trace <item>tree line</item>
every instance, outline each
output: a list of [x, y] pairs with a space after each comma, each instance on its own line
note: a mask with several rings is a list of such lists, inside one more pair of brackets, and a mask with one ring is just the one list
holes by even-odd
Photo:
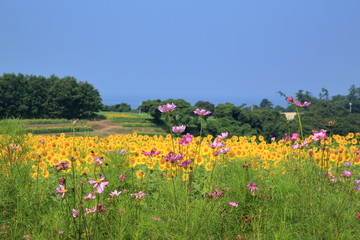
[[[289, 104], [286, 108], [279, 106], [275, 106], [266, 98], [260, 102], [259, 106], [246, 106], [246, 104], [237, 106], [232, 103], [227, 103], [215, 105], [207, 101], [198, 101], [194, 106], [182, 99], [152, 100], [143, 101], [138, 110], [149, 113], [153, 117], [154, 121], [163, 125], [166, 130], [170, 129], [165, 117], [156, 107], [169, 103], [174, 103], [177, 107], [173, 114], [172, 125], [187, 125], [187, 132], [194, 134], [199, 134], [201, 125], [199, 124], [198, 117], [192, 112], [197, 108], [209, 110], [213, 113], [205, 118], [203, 133], [214, 135], [228, 131], [232, 135], [243, 136], [262, 135], [269, 141], [272, 137], [281, 138], [286, 134], [299, 132], [298, 126], [299, 126], [297, 117], [291, 120], [287, 120], [283, 112], [294, 112], [295, 108], [294, 104]], [[329, 92], [324, 87], [317, 98], [310, 91], [299, 90], [293, 97], [301, 102], [307, 101], [312, 105], [300, 109], [300, 114], [303, 127], [304, 133], [308, 135], [312, 133], [312, 130], [326, 129], [334, 134], [346, 135], [349, 132], [360, 132], [360, 89], [353, 84], [349, 89], [349, 94], [344, 96], [343, 95], [329, 96]], [[284, 97], [284, 101], [288, 96], [280, 91], [279, 94]]]
[[99, 91], [90, 84], [86, 82], [79, 82], [73, 77], [68, 77], [60, 78], [54, 75], [47, 78], [42, 76], [18, 74], [9, 74], [7, 73], [0, 77], [0, 115], [4, 118], [14, 117], [21, 118], [47, 118], [86, 119], [96, 117], [96, 112], [100, 111], [102, 106]]

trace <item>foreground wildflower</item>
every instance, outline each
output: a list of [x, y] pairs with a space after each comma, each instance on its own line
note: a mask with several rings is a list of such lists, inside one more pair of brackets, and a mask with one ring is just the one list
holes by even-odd
[[126, 176], [125, 173], [121, 173], [119, 177], [119, 178], [121, 181], [125, 181], [126, 180]]
[[230, 205], [234, 207], [238, 207], [238, 204], [235, 202], [229, 202], [229, 206]]
[[63, 199], [64, 198], [67, 191], [63, 185], [59, 185], [59, 188], [56, 188], [56, 194], [61, 194], [60, 198]]
[[224, 148], [220, 149], [220, 153], [228, 153], [226, 152], [230, 151], [231, 148], [229, 147]]
[[222, 197], [223, 192], [219, 189], [215, 188], [213, 189], [215, 190], [214, 193], [207, 193], [206, 197], [211, 198], [213, 198], [215, 200], [221, 197]]
[[204, 116], [208, 115], [212, 113], [211, 111], [208, 111], [204, 109], [200, 110], [201, 109], [197, 109], [193, 112], [196, 114], [200, 116]]
[[90, 193], [84, 197], [84, 199], [89, 200], [95, 199], [96, 197]]
[[314, 131], [312, 131], [314, 136], [312, 137], [311, 138], [311, 139], [316, 141], [321, 140], [323, 140], [327, 138], [326, 134], [327, 130], [322, 129], [319, 131], [312, 130]]
[[258, 187], [255, 186], [258, 185], [254, 182], [249, 182], [247, 186], [249, 191], [251, 192], [249, 193], [253, 195], [254, 193], [255, 195], [255, 191], [258, 190]]
[[343, 171], [342, 175], [347, 178], [350, 178], [352, 175], [353, 174], [349, 171]]
[[93, 213], [95, 213], [97, 209], [97, 207], [93, 207], [92, 209], [86, 208], [86, 210], [85, 215]]
[[211, 147], [212, 148], [216, 148], [217, 147], [221, 148], [221, 147], [225, 146], [225, 143], [223, 143], [217, 140], [215, 140], [214, 139], [213, 144], [208, 143], [207, 145]]
[[105, 177], [104, 175], [101, 175], [101, 178], [96, 180], [91, 180], [87, 181], [91, 184], [94, 184], [93, 188], [96, 188], [97, 186], [97, 191], [98, 193], [102, 193], [105, 187], [105, 186], [109, 184], [109, 182], [104, 182], [102, 181], [106, 178]]
[[156, 151], [156, 149], [154, 148], [149, 152], [147, 152], [143, 150], [142, 153], [146, 156], [147, 156], [151, 157], [157, 155], [161, 153], [160, 151]]
[[343, 166], [348, 167], [352, 166], [354, 164], [351, 162], [345, 162], [343, 165]]
[[191, 160], [186, 160], [177, 164], [179, 165], [177, 166], [182, 167], [187, 166], [191, 164]]
[[173, 103], [170, 104], [170, 103], [165, 104], [167, 105], [159, 106], [158, 109], [160, 112], [170, 112], [174, 111], [174, 110], [176, 107], [177, 106]]
[[303, 104], [299, 101], [298, 100], [294, 101], [294, 104], [299, 107], [304, 107], [312, 105], [311, 104], [311, 102], [307, 102], [306, 100]]
[[93, 160], [94, 164], [98, 165], [102, 165], [103, 164], [103, 160], [102, 157], [94, 157], [94, 162]]
[[128, 194], [131, 196], [135, 196], [137, 198], [135, 199], [141, 198], [146, 195], [144, 192], [140, 191], [139, 193]]
[[182, 136], [182, 139], [179, 140], [179, 144], [184, 145], [184, 146], [189, 145], [192, 141], [193, 136], [191, 134], [187, 133], [187, 134]]
[[75, 218], [78, 216], [78, 210], [74, 209], [72, 209], [72, 217]]
[[185, 131], [186, 127], [185, 125], [180, 125], [182, 126], [172, 126], [172, 132], [177, 133], [181, 133]]
[[119, 191], [115, 190], [114, 191], [109, 194], [109, 195], [113, 197], [118, 196], [122, 193], [122, 191], [118, 192]]
[[291, 96], [287, 98], [286, 101], [289, 102], [294, 102], [294, 98]]
[[218, 135], [217, 138], [220, 139], [224, 139], [228, 137], [228, 132], [224, 132], [222, 133], [220, 134], [222, 135]]
[[69, 162], [67, 161], [59, 162], [56, 160], [58, 163], [58, 164], [54, 166], [55, 170], [57, 171], [66, 170], [69, 166]]
[[98, 203], [96, 207], [96, 212], [104, 213], [106, 210], [103, 204], [99, 203]]
[[165, 157], [165, 160], [169, 162], [175, 162], [179, 160], [183, 159], [183, 158], [182, 154], [177, 154], [173, 152], [169, 152]]

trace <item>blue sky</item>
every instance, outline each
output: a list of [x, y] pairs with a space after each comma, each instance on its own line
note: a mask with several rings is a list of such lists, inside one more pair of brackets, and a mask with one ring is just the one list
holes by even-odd
[[134, 107], [144, 100], [153, 99], [182, 98], [192, 103], [202, 100], [218, 103], [231, 102], [236, 105], [247, 104], [259, 104], [262, 98], [267, 98], [275, 104], [284, 104], [277, 91], [292, 95], [301, 89], [312, 92], [316, 97], [323, 87], [329, 90], [330, 95], [347, 94], [351, 84], [360, 85], [360, 0], [334, 0], [283, 0], [262, 1], [236, 0], [183, 0], [179, 1], [161, 0], [30, 0], [1, 0], [0, 5], [0, 73], [18, 73], [48, 76], [53, 74], [60, 77], [73, 76], [79, 80], [91, 83], [100, 91], [104, 104], [129, 103]]

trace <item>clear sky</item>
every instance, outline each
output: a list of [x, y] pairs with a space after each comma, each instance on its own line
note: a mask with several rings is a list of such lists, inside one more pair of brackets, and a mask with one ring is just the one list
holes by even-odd
[[104, 104], [129, 103], [134, 107], [144, 100], [153, 99], [182, 98], [192, 103], [202, 100], [218, 103], [231, 102], [236, 105], [247, 104], [259, 104], [262, 98], [267, 98], [275, 104], [282, 104], [284, 100], [276, 91], [292, 95], [301, 89], [310, 91], [317, 97], [322, 88], [327, 88], [331, 96], [339, 94], [346, 95], [351, 84], [360, 85], [360, 0], [196, 0], [0, 0], [0, 73], [18, 73], [48, 76], [53, 74], [60, 77], [72, 76], [81, 81], [87, 81], [99, 90]]

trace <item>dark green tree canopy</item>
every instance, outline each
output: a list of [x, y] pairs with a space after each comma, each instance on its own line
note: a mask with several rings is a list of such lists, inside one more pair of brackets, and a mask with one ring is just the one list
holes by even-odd
[[86, 82], [78, 82], [74, 77], [68, 77], [60, 78], [53, 75], [48, 78], [40, 76], [17, 74], [5, 74], [0, 77], [0, 114], [4, 117], [39, 118], [63, 118], [72, 119], [76, 118], [81, 119], [94, 117], [95, 113], [101, 109], [101, 98], [99, 92], [90, 84]]

